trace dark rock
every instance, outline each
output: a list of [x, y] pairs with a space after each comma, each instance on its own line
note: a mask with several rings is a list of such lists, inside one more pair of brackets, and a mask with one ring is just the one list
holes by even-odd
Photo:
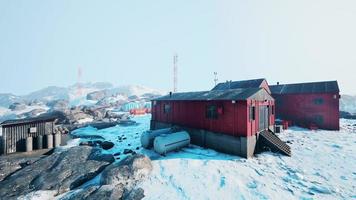
[[133, 152], [133, 150], [129, 149], [124, 149], [124, 153], [123, 151], [124, 154], [129, 154]]
[[128, 200], [140, 200], [144, 198], [145, 197], [144, 192], [145, 191], [141, 188], [136, 188], [138, 189], [134, 189], [128, 192], [125, 192], [124, 195], [123, 199]]
[[136, 147], [136, 150], [139, 150], [140, 148], [141, 147]]
[[352, 114], [348, 112], [342, 111], [340, 111], [340, 118], [349, 119], [356, 119], [356, 115]]
[[62, 194], [81, 185], [94, 177], [98, 174], [108, 165], [114, 161], [114, 157], [112, 155], [102, 154], [100, 149], [83, 146], [76, 147], [73, 147], [61, 153], [54, 153], [16, 172], [0, 183], [0, 196], [3, 198], [14, 198], [34, 191], [43, 190], [55, 190], [57, 194]]
[[72, 137], [75, 138], [80, 138], [94, 140], [104, 140], [105, 138], [101, 136], [97, 135], [84, 135], [76, 134], [72, 134]]
[[16, 102], [14, 103], [9, 106], [9, 110], [10, 109], [14, 111], [24, 110], [26, 107], [27, 106], [23, 103]]
[[105, 141], [101, 143], [101, 147], [106, 150], [111, 149], [114, 145], [114, 143], [113, 142]]
[[29, 156], [23, 157], [19, 157], [5, 156], [1, 156], [0, 159], [0, 181], [2, 181], [7, 177], [17, 171], [29, 165], [42, 158], [44, 156], [40, 155], [39, 156], [33, 157], [27, 157]]
[[121, 155], [121, 152], [119, 152], [112, 155], [117, 156]]

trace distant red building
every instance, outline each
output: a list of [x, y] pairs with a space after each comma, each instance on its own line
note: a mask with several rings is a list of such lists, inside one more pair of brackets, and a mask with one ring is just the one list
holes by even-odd
[[267, 92], [271, 93], [269, 86], [266, 80], [267, 79], [260, 78], [262, 79], [240, 80], [242, 81], [228, 81], [221, 83], [217, 84], [212, 90], [220, 90], [235, 89], [244, 88], [242, 89], [253, 88], [264, 88]]
[[337, 81], [328, 81], [326, 82], [320, 82], [304, 83], [292, 84], [276, 85], [270, 86], [271, 92], [276, 101], [276, 114], [278, 119], [289, 120], [293, 123], [300, 126], [309, 128], [311, 127], [315, 127], [323, 129], [335, 130], [339, 130], [339, 89]]
[[267, 130], [273, 127], [275, 118], [274, 111], [274, 100], [266, 89], [258, 87], [249, 87], [245, 88], [217, 90], [198, 92], [175, 93], [152, 100], [152, 113], [151, 128], [152, 130], [174, 126], [178, 126], [188, 132], [191, 137], [192, 143], [202, 146], [212, 148], [223, 152], [230, 153], [246, 157], [251, 157], [254, 152], [258, 135], [262, 131]]

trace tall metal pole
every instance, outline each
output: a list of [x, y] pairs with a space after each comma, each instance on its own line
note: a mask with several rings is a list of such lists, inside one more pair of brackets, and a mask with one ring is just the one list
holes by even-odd
[[218, 80], [217, 76], [217, 72], [214, 72], [214, 77], [215, 87], [217, 84]]
[[178, 65], [177, 67], [178, 60], [178, 56], [175, 52], [173, 59], [173, 69], [174, 67], [173, 71], [174, 75], [173, 73], [173, 92], [177, 92], [177, 71]]

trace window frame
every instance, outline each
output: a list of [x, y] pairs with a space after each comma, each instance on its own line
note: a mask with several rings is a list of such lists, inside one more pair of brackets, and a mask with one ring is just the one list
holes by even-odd
[[167, 103], [163, 104], [163, 113], [166, 114], [172, 113], [171, 112], [171, 105]]
[[253, 105], [254, 106], [250, 105], [252, 106], [249, 106], [249, 121], [254, 121], [256, 118], [256, 106]]
[[208, 119], [212, 119], [214, 120], [218, 119], [218, 114], [219, 116], [218, 110], [218, 106], [213, 104], [209, 104], [211, 105], [206, 105], [206, 110], [205, 117]]

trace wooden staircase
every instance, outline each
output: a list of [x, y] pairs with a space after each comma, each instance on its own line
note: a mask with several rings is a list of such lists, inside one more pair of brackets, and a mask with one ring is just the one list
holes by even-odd
[[259, 145], [262, 145], [262, 149], [267, 146], [268, 147], [273, 151], [275, 152], [279, 152], [285, 155], [290, 156], [291, 156], [291, 148], [277, 136], [272, 132], [268, 131], [264, 131], [259, 134], [259, 135], [258, 141]]

